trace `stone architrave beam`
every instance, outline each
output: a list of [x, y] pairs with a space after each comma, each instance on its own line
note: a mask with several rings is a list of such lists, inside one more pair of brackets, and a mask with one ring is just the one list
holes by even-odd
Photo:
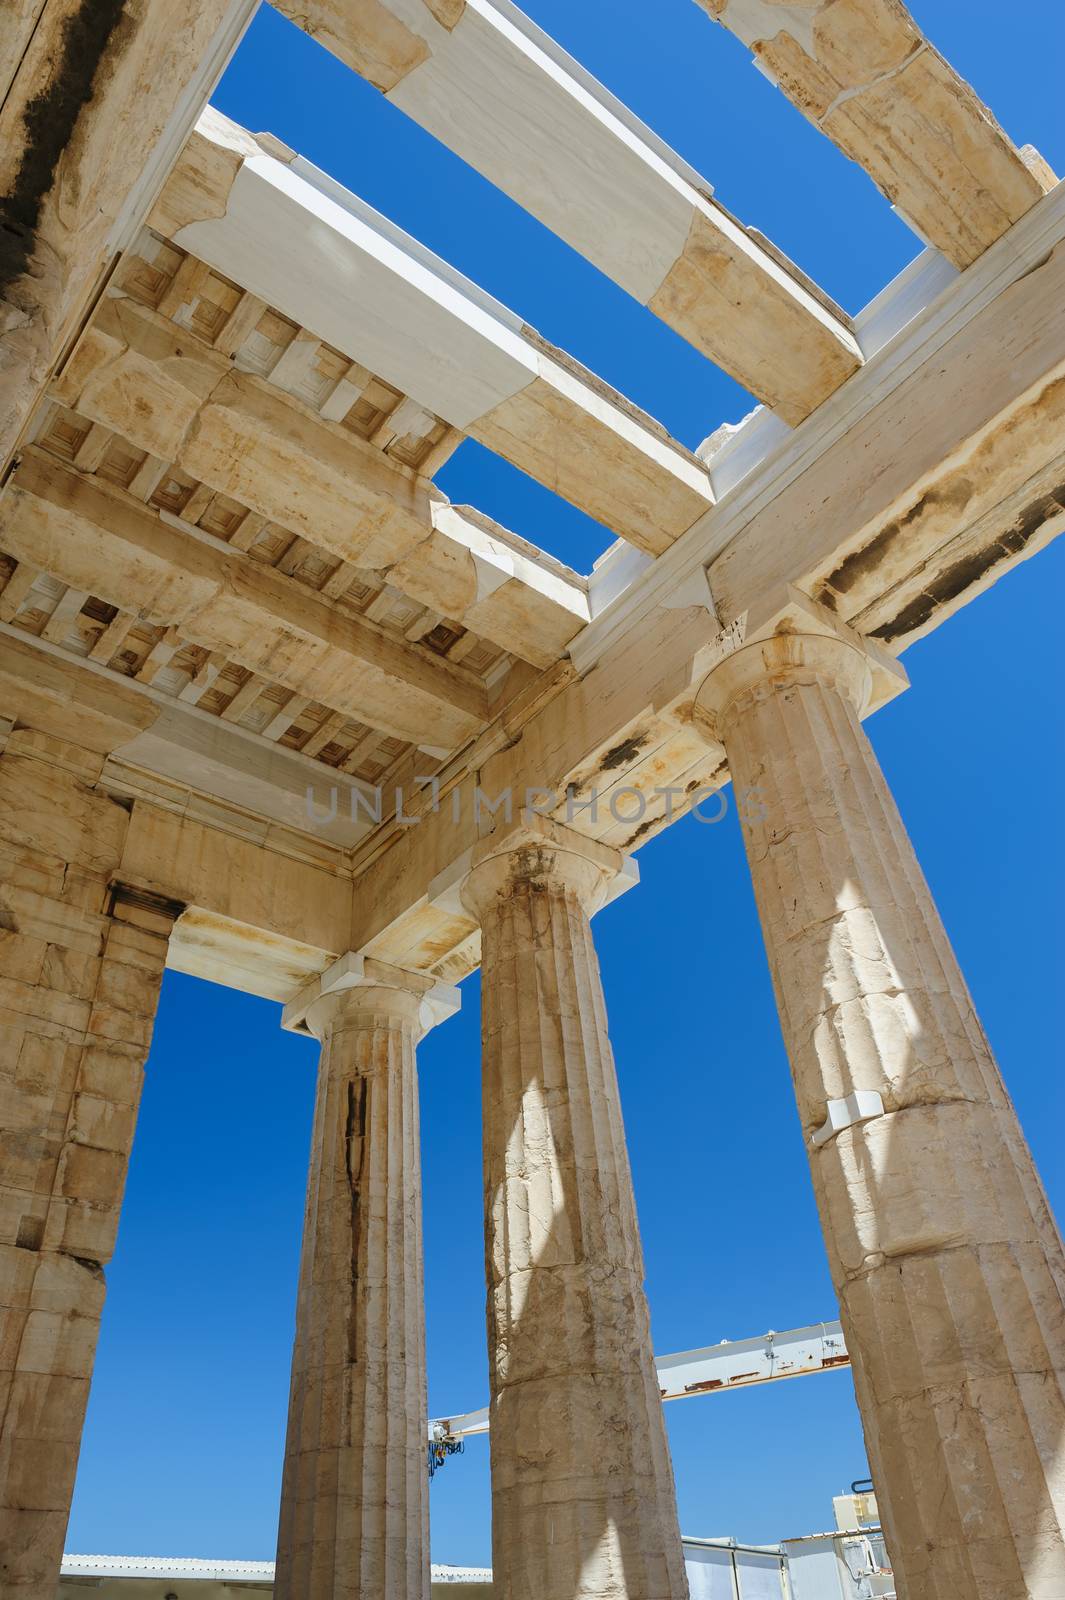
[[699, 5], [752, 49], [758, 66], [821, 131], [862, 167], [920, 235], [960, 268], [970, 265], [1057, 182], [1054, 175], [1036, 153], [1017, 148], [972, 88], [931, 45], [900, 0], [851, 0], [845, 7], [832, 0], [795, 4], [790, 0], [696, 0]]
[[255, 9], [255, 0], [189, 0], [177, 25], [170, 0], [150, 0], [133, 7], [111, 0], [44, 0], [40, 4], [6, 6], [0, 52], [0, 358], [0, 466], [7, 463], [68, 342], [115, 255], [139, 225], [178, 150]]
[[412, 742], [456, 747], [477, 733], [488, 718], [488, 692], [472, 673], [403, 644], [365, 620], [338, 613], [311, 592], [209, 536], [194, 537], [122, 491], [63, 467], [33, 447], [27, 451], [0, 500], [0, 545], [18, 558], [35, 560], [62, 581], [164, 625], [177, 627], [192, 641], [223, 650], [242, 665], [352, 717]]
[[429, 482], [334, 421], [323, 419], [298, 399], [248, 373], [186, 329], [126, 298], [107, 298], [51, 393], [60, 401], [158, 457], [353, 565], [374, 571], [415, 600], [542, 668], [553, 664], [589, 616], [585, 583], [558, 563], [537, 559], [529, 546], [447, 504]]
[[491, 0], [379, 0], [353, 9], [325, 0], [284, 0], [279, 9], [384, 93], [394, 103], [793, 425], [803, 419], [858, 367], [862, 358], [846, 317], [771, 245], [750, 233], [714, 199], [709, 184], [516, 7]]
[[[1065, 474], [1065, 189], [1057, 190], [1011, 236], [992, 249], [972, 272], [988, 274], [987, 285], [973, 279], [975, 314], [961, 327], [943, 318], [928, 350], [886, 352], [899, 378], [868, 410], [856, 404], [846, 415], [847, 429], [775, 502], [762, 504], [710, 564], [709, 579], [723, 621], [731, 621], [753, 606], [781, 579], [795, 584], [898, 653], [1061, 530]], [[865, 469], [890, 452], [898, 464], [882, 476]]]
[[[701, 463], [649, 418], [566, 354], [551, 347], [503, 306], [299, 156], [287, 161], [264, 152], [242, 129], [213, 111], [204, 115], [151, 216], [152, 227], [367, 367], [451, 425], [470, 435], [638, 547], [658, 555], [714, 503], [709, 477]], [[353, 288], [349, 294], [336, 294], [338, 272]]]

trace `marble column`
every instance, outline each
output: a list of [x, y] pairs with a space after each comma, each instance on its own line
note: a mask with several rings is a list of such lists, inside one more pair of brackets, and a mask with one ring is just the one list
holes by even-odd
[[490, 1394], [494, 1593], [509, 1600], [677, 1600], [687, 1595], [671, 1466], [652, 1352], [641, 1250], [614, 1063], [589, 919], [624, 864], [618, 853], [535, 818], [532, 828], [480, 847], [462, 896], [482, 928], [483, 1103]]
[[299, 1286], [274, 1593], [277, 1600], [428, 1600], [430, 1583], [422, 1223], [416, 1044], [427, 1028], [457, 1006], [457, 994], [428, 978], [368, 960], [350, 957], [339, 988], [316, 996], [300, 1017], [322, 1043]]
[[726, 750], [745, 841], [878, 1496], [901, 1597], [918, 1600], [1056, 1600], [1065, 1593], [1065, 1320], [1063, 1247], [1007, 1092], [883, 775], [859, 720], [868, 702], [870, 679], [865, 653], [843, 639], [796, 632], [746, 646], [717, 666], [698, 694], [696, 714]]
[[171, 928], [181, 907], [123, 883], [118, 877], [130, 811], [97, 789], [103, 757], [29, 728], [16, 728], [0, 758], [0, 1594], [7, 1600], [54, 1600], [74, 1483], [105, 1289], [104, 1268], [113, 1251], [143, 1075]]

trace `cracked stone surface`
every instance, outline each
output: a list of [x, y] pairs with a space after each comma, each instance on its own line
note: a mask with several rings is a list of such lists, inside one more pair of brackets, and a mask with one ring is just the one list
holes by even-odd
[[412, 989], [366, 986], [316, 1000], [306, 1019], [322, 1043], [302, 1254], [274, 1593], [277, 1600], [428, 1600], [430, 1581], [421, 1189], [415, 1047], [421, 1031], [420, 998], [432, 981], [412, 978]]
[[129, 821], [129, 811], [91, 788], [102, 761], [87, 752], [29, 729], [16, 729], [0, 759], [0, 1317], [0, 1592], [6, 1600], [54, 1600], [105, 1291], [104, 1266], [112, 1252], [172, 916], [164, 907], [112, 902], [111, 888]]
[[181, 12], [181, 27], [174, 27], [174, 8], [163, 0], [149, 0], [132, 9], [115, 0], [74, 0], [66, 5], [5, 5], [0, 65], [0, 218], [0, 458], [6, 460], [114, 254], [113, 229], [139, 176], [156, 151], [227, 11], [227, 0], [192, 0]]
[[699, 5], [749, 46], [759, 65], [806, 117], [864, 169], [924, 238], [962, 269], [972, 263], [1036, 202], [1055, 180], [1039, 157], [1018, 150], [971, 87], [928, 42], [901, 0], [696, 0]]
[[[725, 747], [736, 792], [753, 791], [745, 808], [744, 836], [873, 1472], [900, 1592], [908, 1600], [1055, 1600], [1065, 1593], [1065, 1263], [1061, 1240], [1008, 1095], [896, 807], [858, 717], [869, 689], [865, 658], [842, 639], [781, 636], [742, 649], [715, 669], [699, 694], [699, 709]], [[885, 1112], [814, 1145], [828, 1102], [860, 1090], [879, 1093]]]
[[483, 1080], [493, 1516], [494, 1592], [514, 1600], [683, 1600], [687, 1595], [671, 1467], [653, 1358], [641, 1252], [619, 1097], [588, 910], [602, 883], [602, 867], [576, 855], [546, 846], [508, 853], [475, 866], [464, 893], [482, 924]]

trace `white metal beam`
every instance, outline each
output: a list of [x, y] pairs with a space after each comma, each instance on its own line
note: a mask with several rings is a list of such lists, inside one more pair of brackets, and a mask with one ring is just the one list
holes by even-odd
[[[830, 1321], [779, 1333], [772, 1331], [758, 1337], [740, 1341], [726, 1341], [707, 1347], [656, 1358], [656, 1368], [663, 1402], [835, 1370], [851, 1365], [840, 1322]], [[485, 1407], [459, 1416], [429, 1420], [429, 1441], [456, 1440], [489, 1432], [489, 1407]]]

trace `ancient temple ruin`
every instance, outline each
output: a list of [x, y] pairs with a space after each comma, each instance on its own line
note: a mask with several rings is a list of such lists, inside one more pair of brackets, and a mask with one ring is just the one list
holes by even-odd
[[[424, 1600], [430, 1583], [416, 1045], [457, 1007], [459, 980], [482, 968], [494, 1592], [508, 1600], [680, 1600], [686, 1592], [673, 1483], [650, 1342], [639, 1238], [591, 918], [609, 897], [636, 887], [639, 847], [730, 782], [746, 806], [744, 836], [887, 1540], [907, 1600], [1060, 1600], [1065, 1593], [1065, 1268], [1061, 1240], [1003, 1083], [862, 721], [907, 686], [904, 651], [1065, 527], [1065, 191], [1036, 150], [1017, 148], [896, 0], [701, 0], [819, 129], [864, 169], [928, 247], [859, 317], [850, 318], [771, 243], [716, 203], [710, 185], [506, 0], [284, 0], [280, 9], [755, 396], [760, 408], [694, 453], [602, 380], [287, 146], [204, 108], [255, 0], [159, 0], [15, 0], [4, 21], [0, 556], [0, 1105], [0, 1596], [53, 1600], [104, 1293], [160, 980], [166, 966], [283, 1002], [285, 1025], [322, 1041], [278, 1545], [277, 1600]], [[619, 542], [582, 575], [434, 487], [433, 473], [471, 437], [613, 530]]]

